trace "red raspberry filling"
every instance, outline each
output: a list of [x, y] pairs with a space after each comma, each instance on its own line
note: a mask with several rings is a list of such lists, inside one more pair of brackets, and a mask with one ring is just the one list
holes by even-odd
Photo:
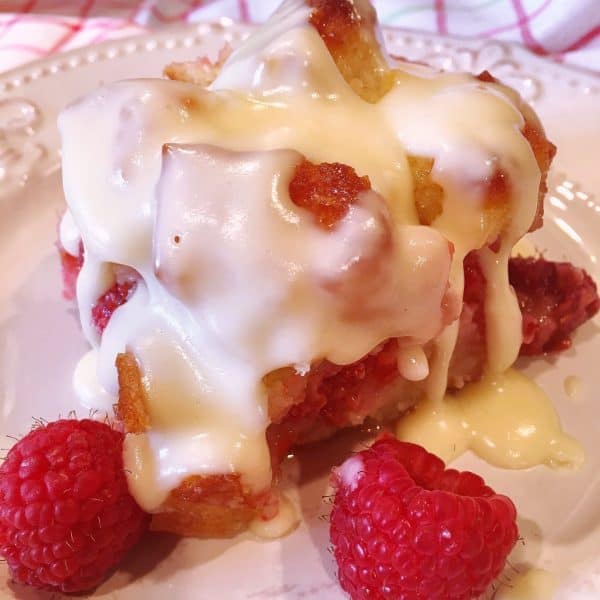
[[[122, 278], [118, 277], [116, 283], [99, 298], [92, 309], [92, 317], [93, 323], [98, 333], [102, 334], [115, 310], [129, 299], [137, 284], [137, 274], [131, 269], [123, 268]], [[76, 286], [78, 277], [84, 262], [84, 253], [83, 244], [80, 243], [80, 254], [76, 257], [68, 253], [59, 245], [59, 252], [63, 282], [63, 295], [66, 300], [73, 300], [76, 296]]]
[[104, 294], [100, 297], [92, 309], [92, 319], [95, 327], [100, 334], [102, 334], [115, 310], [129, 299], [136, 286], [136, 281], [128, 281], [120, 282], [116, 283]]
[[541, 259], [519, 257], [510, 259], [509, 268], [509, 278], [516, 291], [523, 318], [523, 344], [521, 348], [521, 355], [535, 355], [566, 350], [571, 347], [571, 335], [575, 329], [595, 315], [600, 308], [600, 301], [594, 281], [585, 271], [565, 262], [553, 262]]
[[[577, 328], [595, 315], [600, 308], [600, 300], [595, 283], [585, 271], [565, 262], [555, 262], [540, 258], [513, 257], [509, 261], [509, 281], [517, 295], [522, 315], [523, 342], [520, 351], [520, 355], [539, 355], [566, 350], [572, 345], [571, 336]], [[468, 341], [470, 348], [481, 348], [480, 354], [484, 353], [485, 325], [483, 306], [485, 299], [486, 281], [475, 253], [470, 253], [465, 260], [465, 279], [464, 302], [466, 308], [472, 315], [472, 321], [478, 332], [477, 336], [472, 335]]]

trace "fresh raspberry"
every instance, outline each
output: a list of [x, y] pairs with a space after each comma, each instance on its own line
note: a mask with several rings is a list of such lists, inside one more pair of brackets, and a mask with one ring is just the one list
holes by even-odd
[[84, 256], [83, 246], [80, 242], [79, 252], [78, 256], [74, 256], [65, 251], [59, 243], [58, 247], [61, 264], [61, 268], [63, 284], [63, 297], [67, 300], [73, 300], [76, 295], [76, 285], [78, 276], [83, 264]]
[[132, 281], [126, 281], [122, 282], [117, 282], [102, 296], [98, 300], [92, 309], [92, 318], [94, 325], [99, 333], [102, 334], [115, 310], [126, 302], [135, 288], [136, 284]]
[[128, 490], [122, 459], [123, 434], [100, 422], [89, 420], [60, 420], [34, 430], [14, 445], [0, 469], [0, 554], [5, 558], [14, 581], [40, 588], [65, 592], [78, 592], [94, 588], [137, 541], [147, 526], [147, 515], [138, 507]]
[[445, 468], [443, 461], [419, 446], [397, 440], [389, 435], [384, 435], [370, 448], [355, 455], [333, 472], [332, 480], [336, 493], [331, 518], [330, 534], [338, 567], [338, 576], [343, 589], [355, 600], [419, 600], [468, 600], [481, 594], [501, 571], [508, 555], [517, 540], [516, 511], [511, 499], [495, 493], [477, 474]]

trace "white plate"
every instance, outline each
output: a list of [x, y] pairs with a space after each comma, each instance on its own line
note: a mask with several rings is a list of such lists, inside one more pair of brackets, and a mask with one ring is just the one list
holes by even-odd
[[[55, 246], [57, 217], [64, 207], [60, 186], [56, 116], [63, 105], [105, 81], [142, 76], [158, 76], [165, 63], [206, 54], [214, 56], [224, 42], [236, 45], [250, 29], [223, 23], [219, 25], [200, 25], [108, 44], [63, 55], [0, 76], [0, 328], [0, 431], [14, 435], [28, 431], [34, 416], [52, 420], [77, 406], [71, 387], [72, 369], [86, 347], [76, 319], [61, 297], [59, 267]], [[94, 593], [96, 597], [194, 600], [339, 599], [344, 598], [335, 581], [326, 523], [318, 518], [328, 511], [322, 501], [328, 464], [341, 461], [349, 441], [343, 438], [305, 450], [285, 467], [290, 486], [300, 483], [296, 499], [304, 519], [299, 529], [287, 538], [273, 542], [259, 542], [247, 535], [231, 540], [181, 540], [168, 536], [151, 535], [109, 580]], [[521, 571], [528, 564], [547, 569], [561, 577], [568, 598], [600, 598], [600, 561], [595, 558], [600, 544], [600, 409], [596, 404], [600, 385], [598, 325], [590, 322], [577, 333], [575, 347], [554, 360], [535, 360], [525, 367], [554, 399], [565, 429], [579, 439], [587, 451], [587, 465], [577, 474], [552, 471], [543, 467], [522, 471], [504, 471], [487, 466], [473, 456], [463, 456], [456, 464], [480, 472], [493, 487], [511, 496], [517, 504], [524, 543], [517, 548], [511, 561]], [[590, 194], [600, 191], [600, 170], [597, 166], [597, 145], [600, 138], [600, 79], [547, 62], [518, 48], [496, 42], [483, 43], [387, 30], [385, 36], [391, 54], [429, 61], [444, 68], [480, 71], [485, 68], [515, 87], [535, 105], [559, 151], [555, 164], [544, 232], [536, 233], [534, 242], [552, 258], [567, 259], [585, 268], [600, 282], [600, 208]], [[39, 593], [6, 583], [6, 574], [0, 571], [0, 597], [39, 598]], [[579, 375], [584, 386], [577, 400], [569, 400], [562, 387], [567, 375]], [[585, 585], [589, 591], [577, 596], [575, 588]]]

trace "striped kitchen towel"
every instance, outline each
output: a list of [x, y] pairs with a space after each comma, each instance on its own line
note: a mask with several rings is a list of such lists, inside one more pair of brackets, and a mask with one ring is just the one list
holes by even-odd
[[[223, 16], [244, 22], [262, 22], [277, 7], [279, 0], [0, 0], [0, 72], [51, 54], [112, 39], [134, 35], [175, 23], [213, 20]], [[521, 43], [534, 52], [593, 71], [600, 71], [600, 0], [374, 0], [381, 23], [387, 26], [466, 37], [493, 38]]]

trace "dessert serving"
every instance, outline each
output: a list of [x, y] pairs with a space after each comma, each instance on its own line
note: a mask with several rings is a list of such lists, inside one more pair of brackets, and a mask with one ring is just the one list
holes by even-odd
[[[229, 536], [275, 519], [289, 508], [277, 490], [281, 463], [299, 445], [320, 441], [345, 428], [374, 423], [385, 427], [399, 418], [398, 434], [409, 441], [424, 414], [475, 404], [463, 395], [485, 382], [524, 385], [510, 369], [519, 355], [536, 356], [569, 348], [572, 332], [600, 309], [595, 283], [581, 268], [536, 257], [512, 257], [513, 247], [525, 234], [542, 226], [547, 174], [555, 152], [537, 117], [516, 93], [486, 72], [477, 75], [440, 72], [427, 66], [386, 55], [369, 2], [345, 0], [289, 0], [235, 51], [225, 47], [214, 63], [205, 58], [168, 66], [165, 79], [136, 79], [106, 85], [67, 107], [60, 116], [63, 183], [67, 208], [58, 228], [65, 297], [76, 302], [83, 333], [91, 346], [74, 373], [74, 385], [83, 406], [109, 416], [120, 437], [114, 444], [121, 454], [103, 480], [102, 451], [92, 443], [96, 425], [60, 422], [21, 440], [0, 470], [0, 548], [16, 581], [72, 592], [92, 588], [132, 545], [145, 527], [186, 536]], [[354, 598], [476, 598], [499, 573], [517, 538], [514, 506], [472, 473], [458, 473], [421, 448], [385, 435], [370, 449], [351, 457], [331, 475], [336, 498], [332, 516], [332, 541], [342, 587]], [[578, 463], [557, 422], [545, 448], [508, 466]], [[78, 559], [89, 537], [118, 549], [94, 563]], [[63, 485], [46, 492], [40, 483], [69, 463]], [[75, 530], [79, 541], [31, 554], [30, 546], [62, 543]], [[83, 447], [90, 448], [87, 460], [68, 458]], [[42, 507], [61, 501], [61, 512]]]

